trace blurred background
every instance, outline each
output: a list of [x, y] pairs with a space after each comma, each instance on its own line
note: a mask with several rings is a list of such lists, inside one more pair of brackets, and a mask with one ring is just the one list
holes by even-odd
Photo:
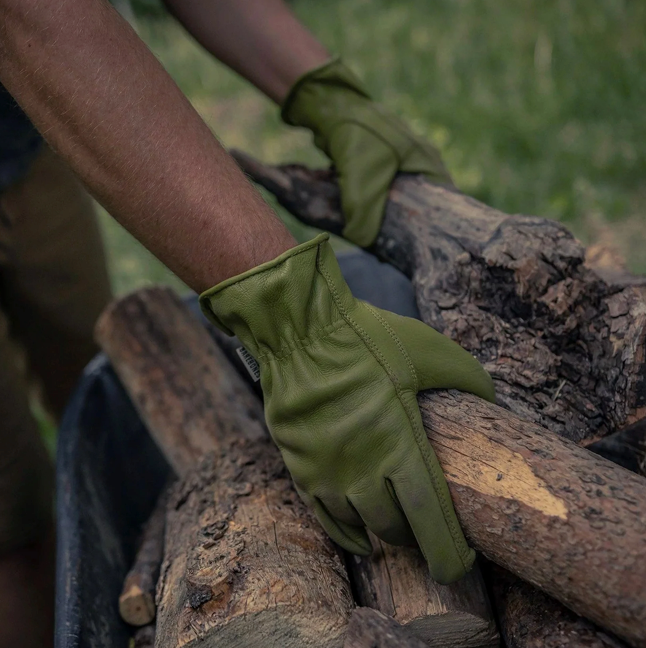
[[[499, 0], [490, 3], [483, 0], [294, 0], [291, 4], [298, 16], [333, 52], [338, 53], [364, 79], [374, 96], [440, 148], [459, 189], [503, 211], [540, 215], [563, 221], [585, 244], [600, 242], [619, 251], [632, 271], [646, 273], [646, 3], [629, 0]], [[226, 147], [238, 147], [268, 162], [301, 162], [322, 167], [328, 164], [311, 143], [309, 134], [282, 125], [275, 105], [204, 52], [164, 10], [157, 0], [134, 0], [133, 7], [140, 34]], [[178, 280], [106, 215], [102, 214], [114, 287], [119, 294], [147, 284], [163, 282], [182, 288]], [[301, 240], [310, 234], [281, 212]]]

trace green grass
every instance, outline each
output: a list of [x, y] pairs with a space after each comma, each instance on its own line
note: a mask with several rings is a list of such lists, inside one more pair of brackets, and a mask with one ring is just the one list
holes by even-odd
[[[296, 0], [291, 3], [297, 14], [333, 52], [338, 52], [362, 76], [376, 97], [440, 147], [457, 184], [466, 192], [502, 210], [542, 215], [562, 220], [587, 243], [600, 240], [620, 250], [634, 271], [646, 271], [646, 3], [624, 0], [538, 0], [486, 2], [482, 0]], [[285, 127], [279, 122], [276, 106], [205, 53], [170, 18], [140, 18], [139, 29], [143, 37], [224, 144], [241, 148], [269, 162], [298, 161], [316, 165], [326, 164], [306, 133]], [[120, 292], [150, 282], [173, 281], [169, 274], [110, 220], [104, 219], [115, 287]], [[140, 6], [154, 7], [153, 0], [138, 0]]]

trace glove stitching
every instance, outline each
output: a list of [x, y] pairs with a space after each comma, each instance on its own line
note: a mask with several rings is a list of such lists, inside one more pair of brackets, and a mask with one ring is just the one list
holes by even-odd
[[415, 394], [418, 390], [418, 378], [413, 364], [399, 337], [388, 323], [370, 304], [365, 302], [363, 303], [366, 308], [382, 325], [396, 344], [402, 355], [405, 359], [409, 368], [412, 377], [414, 382], [414, 388]]
[[[432, 463], [432, 459], [429, 455], [428, 440], [424, 430], [420, 428], [418, 418], [411, 414], [406, 404], [402, 403], [407, 413], [412, 426], [416, 442], [424, 460], [435, 490], [441, 503], [443, 513], [454, 540], [458, 554], [463, 552], [457, 544], [461, 544], [462, 532], [460, 528], [456, 529], [450, 508], [442, 494], [436, 473]], [[399, 337], [389, 324], [371, 305], [364, 303], [365, 307], [382, 325], [396, 344], [406, 361], [414, 381], [414, 393], [418, 393], [418, 378], [412, 362]], [[466, 570], [466, 563], [470, 550], [467, 548], [460, 557]]]
[[425, 433], [419, 429], [419, 423], [407, 404], [403, 399], [402, 390], [399, 380], [387, 361], [376, 346], [366, 331], [354, 321], [350, 315], [342, 305], [335, 286], [332, 279], [324, 268], [317, 261], [317, 268], [325, 279], [336, 306], [342, 315], [364, 342], [370, 351], [383, 366], [392, 382], [399, 401], [407, 415], [418, 447], [426, 464], [443, 512], [443, 516], [451, 533], [456, 551], [466, 571], [469, 553], [469, 549], [462, 539], [462, 530], [456, 527], [451, 514], [451, 510], [441, 489], [437, 490], [437, 477], [429, 466], [428, 448], [421, 441], [427, 441]]
[[305, 348], [310, 345], [315, 341], [322, 340], [329, 336], [342, 327], [347, 326], [347, 321], [340, 319], [318, 330], [319, 334], [306, 337], [290, 341], [285, 340], [285, 345], [289, 348], [284, 351], [274, 352], [269, 351], [263, 354], [259, 354], [257, 358], [259, 362], [272, 358], [279, 359], [283, 359], [290, 356], [294, 352]]

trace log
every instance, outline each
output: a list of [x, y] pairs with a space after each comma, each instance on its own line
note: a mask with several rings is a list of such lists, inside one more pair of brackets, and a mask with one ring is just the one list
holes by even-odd
[[498, 567], [494, 568], [491, 580], [495, 600], [500, 603], [502, 633], [507, 648], [625, 648], [625, 644], [611, 635], [604, 632], [585, 619], [576, 615], [551, 598]]
[[[646, 312], [643, 280], [607, 282], [585, 265], [583, 248], [561, 225], [545, 219], [506, 215], [452, 190], [432, 185], [420, 177], [402, 175], [394, 181], [381, 232], [372, 251], [407, 274], [413, 281], [422, 318], [472, 351], [493, 375], [500, 403], [516, 415], [506, 418], [482, 409], [483, 436], [476, 443], [482, 450], [443, 466], [457, 470], [449, 482], [455, 499], [460, 489], [454, 479], [468, 481], [467, 465], [488, 476], [492, 493], [501, 493], [501, 501], [487, 507], [495, 524], [470, 519], [468, 508], [457, 511], [474, 545], [495, 561], [538, 586], [578, 612], [621, 634], [635, 645], [644, 645], [645, 577], [638, 560], [640, 531], [646, 518], [637, 498], [615, 518], [608, 498], [621, 497], [624, 488], [640, 494], [644, 485], [566, 444], [558, 444], [558, 460], [548, 452], [543, 466], [541, 440], [556, 442], [545, 429], [524, 422], [539, 423], [569, 440], [587, 444], [644, 416], [644, 337]], [[331, 173], [292, 166], [268, 167], [239, 152], [235, 154], [242, 168], [302, 221], [338, 233], [343, 226], [338, 189]], [[527, 492], [549, 495], [566, 502], [566, 520], [537, 505], [529, 516], [522, 505], [518, 524], [514, 523], [516, 501], [505, 502], [504, 471], [492, 472], [485, 462], [487, 450], [508, 449], [510, 464], [530, 478]], [[555, 552], [570, 556], [574, 562], [569, 566], [561, 562], [539, 573], [531, 566], [531, 545], [542, 546], [544, 539]], [[615, 554], [624, 551], [612, 536], [615, 521], [619, 533], [629, 533], [632, 547], [614, 574]], [[544, 532], [552, 524], [576, 527], [575, 535], [564, 534], [567, 543], [558, 547]], [[519, 536], [524, 536], [520, 547], [495, 545], [495, 534]], [[572, 471], [573, 481], [553, 479], [552, 471]], [[468, 398], [455, 395], [452, 410], [468, 407]], [[495, 440], [487, 438], [488, 423], [505, 432]], [[545, 525], [530, 523], [532, 517], [543, 518]], [[599, 581], [589, 575], [599, 569], [603, 573]], [[474, 416], [463, 418], [462, 425], [469, 425]], [[524, 448], [527, 433], [533, 441]]]
[[[393, 184], [381, 231], [372, 251], [407, 275], [413, 282], [422, 319], [469, 349], [481, 361], [494, 378], [499, 403], [522, 418], [538, 424], [573, 441], [588, 443], [646, 417], [646, 278], [608, 283], [585, 264], [585, 249], [561, 224], [544, 218], [504, 214], [450, 188], [434, 185], [418, 175], [400, 174]], [[313, 171], [299, 166], [269, 167], [236, 150], [232, 154], [249, 177], [273, 193], [281, 204], [303, 222], [339, 234], [343, 226], [338, 187], [330, 171]]]
[[127, 623], [134, 626], [146, 626], [154, 620], [156, 611], [155, 600], [155, 594], [159, 572], [163, 557], [167, 494], [167, 489], [159, 497], [153, 512], [144, 527], [140, 544], [134, 563], [126, 576], [119, 600], [119, 611], [122, 619]]
[[153, 648], [156, 634], [155, 624], [150, 624], [138, 628], [135, 632], [130, 643], [131, 648]]
[[[346, 565], [352, 582], [355, 600], [358, 605], [374, 608], [393, 618], [429, 645], [447, 648], [482, 648], [499, 645], [499, 637], [485, 585], [477, 564], [463, 580], [447, 586], [440, 585], [431, 578], [422, 554], [417, 548], [395, 547], [379, 541], [376, 537], [371, 536], [374, 552], [370, 558], [346, 555]], [[208, 330], [229, 359], [252, 387], [258, 389], [258, 383], [252, 380], [237, 351], [240, 346], [239, 340], [225, 335], [210, 324]]]
[[613, 434], [603, 438], [588, 446], [590, 450], [631, 471], [646, 477], [646, 418], [630, 426]]
[[96, 335], [156, 442], [179, 474], [184, 476], [171, 495], [166, 522], [165, 555], [158, 587], [157, 648], [250, 646], [300, 647], [304, 646], [341, 647], [353, 605], [348, 580], [334, 547], [292, 489], [279, 454], [265, 433], [260, 403], [229, 364], [201, 326], [171, 290], [151, 288], [112, 304], [98, 321]]
[[349, 556], [347, 562], [356, 602], [360, 605], [376, 609], [394, 619], [427, 645], [439, 648], [479, 648], [498, 646], [500, 642], [498, 633], [480, 569], [476, 566], [458, 583], [447, 586], [440, 585], [430, 578], [424, 558], [418, 548], [391, 546], [370, 535], [374, 550], [371, 557]]
[[[428, 645], [415, 637], [406, 629], [393, 619], [380, 612], [364, 607], [355, 609], [352, 615], [344, 645], [344, 648], [428, 648]], [[441, 644], [431, 644], [437, 648], [442, 648]]]

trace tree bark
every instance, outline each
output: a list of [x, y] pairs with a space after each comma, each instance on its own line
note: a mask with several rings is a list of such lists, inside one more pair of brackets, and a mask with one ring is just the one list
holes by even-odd
[[[646, 417], [646, 280], [634, 278], [632, 286], [625, 276], [615, 282], [606, 282], [585, 264], [585, 248], [559, 223], [543, 218], [504, 214], [454, 190], [432, 184], [418, 175], [401, 175], [394, 181], [381, 230], [372, 251], [407, 275], [413, 283], [422, 320], [449, 336], [476, 355], [495, 379], [498, 403], [518, 415], [575, 442], [590, 442]], [[248, 176], [272, 192], [279, 202], [303, 222], [339, 234], [344, 223], [340, 208], [339, 191], [331, 171], [313, 171], [298, 166], [268, 167], [242, 153], [233, 154]]]
[[159, 497], [154, 510], [144, 527], [140, 544], [134, 563], [126, 576], [119, 600], [119, 609], [121, 617], [125, 622], [135, 626], [145, 626], [153, 621], [156, 613], [155, 594], [161, 564], [163, 557], [167, 494], [166, 489]]
[[415, 637], [406, 629], [393, 619], [375, 610], [365, 607], [355, 609], [351, 618], [345, 642], [343, 648], [427, 648], [432, 645], [436, 648], [442, 648], [441, 644], [428, 644]]
[[101, 316], [96, 333], [149, 430], [183, 480], [176, 486], [168, 510], [164, 559], [158, 589], [157, 648], [251, 646], [299, 647], [306, 646], [341, 647], [353, 603], [345, 571], [330, 541], [294, 493], [279, 454], [264, 432], [260, 402], [249, 390], [201, 326], [172, 292], [165, 289], [143, 291], [115, 303]]
[[[639, 569], [635, 544], [620, 572], [635, 578], [622, 592], [621, 577], [612, 574], [615, 552], [621, 553], [621, 546], [611, 538], [613, 520], [621, 533], [625, 532], [605, 498], [619, 494], [624, 487], [641, 491], [643, 484], [625, 478], [606, 465], [579, 454], [571, 469], [577, 488], [541, 476], [544, 470], [570, 471], [569, 457], [559, 469], [548, 455], [544, 466], [540, 466], [541, 444], [532, 442], [529, 456], [522, 440], [525, 433], [553, 442], [546, 431], [523, 423], [520, 418], [542, 424], [565, 438], [587, 444], [644, 416], [645, 389], [644, 346], [646, 315], [643, 280], [622, 276], [604, 280], [584, 264], [584, 249], [561, 225], [544, 219], [502, 214], [454, 191], [433, 185], [418, 176], [399, 176], [393, 185], [382, 228], [373, 251], [412, 278], [422, 319], [472, 351], [493, 375], [500, 403], [520, 417], [509, 417], [505, 425], [512, 440], [522, 428], [520, 447], [513, 449], [513, 459], [521, 458], [531, 474], [529, 492], [568, 497], [567, 525], [573, 522], [582, 534], [577, 540], [564, 532], [567, 544], [553, 549], [573, 556], [575, 569], [593, 591], [573, 597], [562, 575], [539, 575], [527, 568], [512, 544], [508, 557], [479, 532], [490, 529], [505, 539], [519, 530], [531, 545], [533, 530], [541, 526], [529, 522], [521, 505], [520, 526], [513, 521], [515, 504], [500, 502], [484, 509], [493, 515], [493, 525], [469, 519], [468, 506], [460, 517], [466, 526], [474, 523], [472, 542], [489, 556], [549, 592], [574, 609], [617, 631], [636, 645], [644, 645], [644, 603], [636, 600], [646, 588], [645, 574], [632, 572], [633, 564]], [[301, 167], [267, 167], [241, 153], [235, 154], [243, 169], [255, 180], [273, 192], [281, 203], [304, 222], [339, 233], [343, 225], [338, 190], [330, 171], [313, 172]], [[645, 518], [636, 499], [623, 512], [637, 542]], [[584, 574], [603, 565], [612, 584], [598, 583]], [[594, 593], [600, 587], [608, 595], [608, 614]], [[485, 466], [487, 448], [470, 459]], [[587, 562], [605, 544], [606, 557]], [[486, 417], [491, 416], [492, 428], [499, 425], [497, 414], [481, 412]], [[557, 454], [563, 457], [575, 449], [564, 444]], [[594, 503], [595, 482], [600, 479], [602, 488], [596, 489], [601, 507]], [[506, 437], [492, 444], [492, 450], [505, 448]], [[456, 471], [457, 478], [468, 481], [468, 471]], [[531, 549], [527, 543], [522, 551], [531, 563]], [[586, 531], [578, 523], [578, 517], [588, 518]], [[562, 524], [546, 511], [546, 522]], [[539, 533], [535, 541], [539, 546], [545, 537], [545, 533]], [[505, 481], [503, 471], [495, 474], [496, 481]], [[613, 476], [612, 482], [603, 482], [606, 471]], [[453, 482], [454, 499], [461, 489]], [[554, 572], [570, 569], [563, 563]], [[454, 397], [465, 406], [464, 397]]]

